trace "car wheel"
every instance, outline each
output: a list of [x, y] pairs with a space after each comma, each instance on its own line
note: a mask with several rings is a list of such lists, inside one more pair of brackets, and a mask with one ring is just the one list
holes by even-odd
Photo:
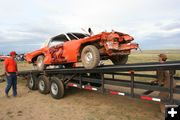
[[126, 64], [128, 60], [128, 55], [120, 55], [116, 56], [113, 56], [109, 59], [111, 60], [113, 64], [118, 65], [122, 64]]
[[57, 78], [58, 77], [51, 77], [50, 89], [50, 93], [53, 98], [58, 99], [62, 98], [64, 95], [64, 86], [62, 80]]
[[37, 66], [37, 70], [44, 70], [46, 66], [44, 63], [44, 57], [45, 56], [41, 55], [37, 57], [36, 66]]
[[89, 46], [84, 47], [81, 54], [81, 59], [83, 64], [86, 69], [91, 69], [96, 67], [96, 65], [97, 67], [100, 61], [100, 55], [99, 51], [96, 47], [92, 45], [87, 45]]
[[32, 75], [29, 75], [27, 78], [27, 85], [30, 90], [37, 90], [38, 89], [38, 85], [36, 76]]
[[38, 77], [38, 89], [40, 93], [44, 94], [48, 94], [50, 91], [50, 85], [49, 78], [43, 75], [42, 75]]

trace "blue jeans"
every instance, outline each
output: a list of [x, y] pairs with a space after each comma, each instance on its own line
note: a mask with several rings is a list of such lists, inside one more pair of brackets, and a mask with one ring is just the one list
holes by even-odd
[[11, 88], [12, 86], [13, 90], [13, 96], [16, 96], [17, 94], [17, 78], [16, 73], [10, 73], [8, 77], [7, 75], [7, 85], [5, 91], [6, 95], [8, 95], [9, 91]]

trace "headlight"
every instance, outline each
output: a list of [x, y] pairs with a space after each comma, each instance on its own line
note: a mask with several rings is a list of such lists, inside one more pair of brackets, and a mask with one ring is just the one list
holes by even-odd
[[110, 41], [106, 42], [106, 43], [109, 49], [112, 49], [113, 47], [113, 42], [111, 41]]
[[117, 42], [108, 41], [106, 42], [108, 49], [116, 49], [116, 51], [119, 47], [119, 43]]

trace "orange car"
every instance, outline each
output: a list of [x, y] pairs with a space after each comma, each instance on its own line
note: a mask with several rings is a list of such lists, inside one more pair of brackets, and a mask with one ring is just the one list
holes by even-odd
[[128, 55], [129, 55], [132, 49], [137, 49], [139, 44], [133, 43], [130, 42], [134, 40], [134, 38], [127, 34], [126, 34], [119, 32], [111, 31], [113, 32], [103, 32], [99, 34], [95, 35], [91, 35], [80, 33], [71, 33], [61, 34], [56, 36], [45, 42], [44, 46], [40, 49], [30, 53], [27, 53], [25, 56], [26, 60], [30, 63], [32, 63], [37, 66], [38, 71], [39, 70], [43, 70], [49, 65], [58, 65], [71, 66], [75, 63], [82, 61], [83, 64], [86, 69], [90, 69], [94, 68], [99, 65], [100, 60], [104, 60], [109, 59], [115, 64], [124, 64], [126, 63], [128, 59]]
[[0, 55], [0, 61], [4, 61], [7, 57], [10, 57], [5, 55]]

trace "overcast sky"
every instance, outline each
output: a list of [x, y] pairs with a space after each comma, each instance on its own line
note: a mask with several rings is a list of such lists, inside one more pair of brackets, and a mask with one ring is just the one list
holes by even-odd
[[19, 52], [23, 52], [32, 51], [39, 48], [44, 41], [49, 38], [60, 33], [69, 32], [83, 32], [80, 28], [88, 29], [86, 28], [91, 27], [95, 33], [98, 33], [105, 30], [107, 31], [116, 30], [122, 32], [127, 33], [131, 35], [135, 38], [135, 42], [139, 43], [142, 49], [180, 49], [180, 0], [0, 0], [0, 53], [6, 53], [12, 50], [15, 50]]

